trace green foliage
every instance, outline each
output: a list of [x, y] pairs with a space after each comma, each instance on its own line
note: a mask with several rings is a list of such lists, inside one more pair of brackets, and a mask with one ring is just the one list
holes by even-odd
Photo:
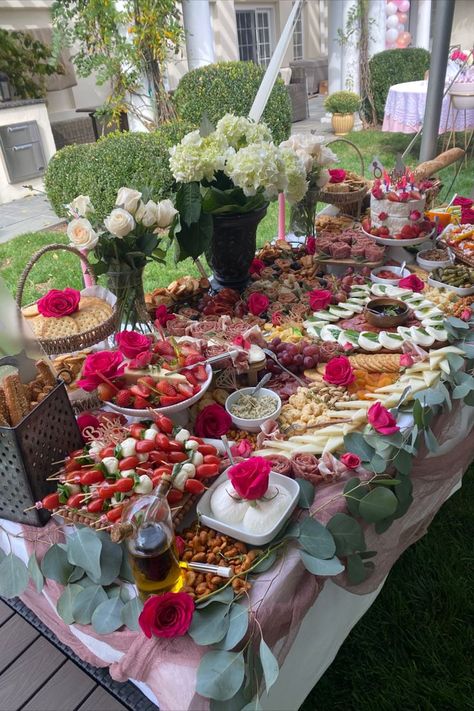
[[51, 50], [39, 40], [35, 40], [29, 32], [19, 31], [9, 31], [0, 27], [0, 71], [7, 74], [16, 96], [22, 99], [41, 98], [45, 96], [46, 92], [45, 85], [47, 77], [57, 73], [63, 73], [63, 69], [51, 62]]
[[[264, 74], [264, 70], [253, 62], [238, 62], [226, 62], [213, 64], [190, 71], [182, 78], [174, 95], [174, 100], [178, 115], [183, 119], [198, 125], [205, 114], [214, 125], [226, 112], [247, 117]], [[270, 127], [276, 145], [289, 137], [291, 125], [291, 104], [288, 93], [281, 79], [277, 79], [262, 117], [263, 121]]]
[[23, 593], [28, 585], [29, 577], [29, 572], [27, 567], [21, 559], [12, 553], [2, 557], [0, 564], [0, 596], [7, 598], [14, 597]]
[[196, 691], [204, 697], [211, 698], [223, 701], [232, 698], [240, 688], [244, 679], [245, 669], [243, 653], [234, 653], [221, 650], [209, 652], [203, 656], [197, 672], [196, 683]]
[[371, 80], [371, 89], [378, 121], [382, 122], [384, 114], [384, 108], [389, 89], [393, 84], [419, 80], [423, 79], [425, 72], [429, 69], [430, 61], [430, 55], [427, 50], [420, 48], [407, 48], [386, 50], [375, 55], [371, 58], [369, 65]]
[[315, 493], [315, 488], [313, 484], [305, 479], [297, 478], [296, 481], [299, 485], [300, 491], [298, 502], [298, 507], [305, 509], [309, 509], [314, 501]]
[[60, 216], [66, 216], [67, 212], [64, 206], [80, 194], [89, 196], [95, 208], [97, 217], [101, 220], [113, 209], [118, 189], [123, 186], [139, 190], [149, 189], [150, 198], [156, 201], [169, 197], [172, 192], [173, 178], [169, 168], [169, 148], [181, 139], [193, 127], [183, 122], [175, 121], [161, 126], [158, 130], [151, 133], [114, 132], [100, 139], [97, 143], [68, 146], [57, 152], [50, 161], [45, 177], [45, 183], [47, 195], [56, 213]]
[[333, 114], [339, 114], [354, 113], [359, 109], [361, 100], [357, 93], [343, 90], [345, 91], [339, 91], [332, 94], [327, 97], [324, 102], [324, 106], [327, 111]]

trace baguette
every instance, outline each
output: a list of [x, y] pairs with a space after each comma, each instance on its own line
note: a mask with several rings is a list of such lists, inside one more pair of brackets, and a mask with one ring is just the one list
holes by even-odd
[[442, 153], [434, 159], [423, 163], [414, 169], [413, 173], [415, 180], [419, 181], [430, 177], [440, 170], [463, 158], [465, 153], [464, 149], [458, 148], [453, 148]]

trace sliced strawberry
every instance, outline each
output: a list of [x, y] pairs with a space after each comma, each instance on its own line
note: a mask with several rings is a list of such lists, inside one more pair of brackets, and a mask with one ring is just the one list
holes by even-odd
[[137, 381], [139, 385], [142, 385], [147, 386], [151, 388], [155, 388], [156, 383], [153, 377], [151, 376], [144, 376], [140, 378]]
[[201, 389], [201, 387], [198, 383], [197, 385], [193, 386], [193, 395], [195, 395], [199, 393]]
[[137, 396], [143, 398], [147, 398], [151, 395], [151, 391], [149, 387], [145, 385], [137, 384], [135, 385], [134, 385], [130, 388], [130, 392], [135, 396]]
[[120, 407], [129, 407], [132, 402], [132, 395], [129, 389], [121, 389], [116, 395], [115, 400], [116, 404]]
[[183, 374], [184, 374], [188, 382], [189, 383], [194, 386], [198, 384], [198, 380], [194, 374], [191, 370], [185, 370]]
[[142, 409], [147, 409], [150, 407], [150, 403], [144, 398], [140, 396], [136, 396], [133, 404], [133, 408], [138, 410], [139, 409], [144, 410]]
[[155, 353], [159, 353], [161, 355], [175, 356], [175, 351], [173, 345], [169, 341], [163, 340], [159, 340], [161, 341], [157, 341], [153, 349]]
[[199, 382], [203, 382], [207, 380], [207, 374], [206, 369], [204, 365], [197, 365], [193, 370], [193, 372], [195, 376]]
[[176, 396], [176, 391], [173, 385], [169, 381], [165, 380], [160, 380], [156, 385], [156, 390], [163, 395], [168, 396]]
[[198, 353], [191, 353], [186, 356], [185, 363], [186, 366], [190, 366], [195, 364], [198, 363], [203, 360], [203, 357]]
[[181, 402], [185, 399], [187, 399], [180, 395], [170, 396], [163, 395], [160, 399], [160, 407], [168, 407], [177, 404]]
[[185, 396], [185, 398], [193, 397], [194, 393], [194, 389], [190, 384], [186, 383], [179, 383], [177, 386], [177, 392]]

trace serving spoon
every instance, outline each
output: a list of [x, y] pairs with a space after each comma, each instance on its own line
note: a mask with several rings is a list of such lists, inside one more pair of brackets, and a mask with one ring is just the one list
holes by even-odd
[[282, 370], [292, 377], [298, 382], [301, 387], [306, 387], [306, 383], [300, 378], [285, 367], [281, 363], [276, 355], [269, 349], [263, 348], [264, 353], [269, 357], [273, 359], [279, 366]]
[[251, 392], [249, 396], [254, 396], [258, 393], [260, 389], [266, 385], [269, 381], [271, 379], [272, 375], [271, 373], [266, 373], [263, 377]]

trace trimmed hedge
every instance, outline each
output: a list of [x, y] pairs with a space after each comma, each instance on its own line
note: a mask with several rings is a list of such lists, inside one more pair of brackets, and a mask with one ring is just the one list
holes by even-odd
[[151, 198], [157, 200], [167, 197], [172, 193], [173, 178], [169, 168], [169, 156], [168, 149], [182, 138], [186, 133], [195, 127], [190, 124], [180, 121], [166, 123], [157, 131], [150, 133], [113, 132], [102, 138], [97, 143], [66, 146], [55, 154], [49, 163], [45, 177], [46, 193], [57, 215], [66, 216], [67, 212], [64, 206], [80, 194], [89, 195], [99, 218], [105, 217], [113, 207], [118, 189], [123, 186], [141, 190], [149, 189]]
[[[239, 62], [223, 62], [209, 65], [190, 71], [182, 77], [174, 95], [174, 101], [178, 115], [184, 120], [199, 125], [204, 114], [215, 124], [227, 112], [247, 116], [266, 70], [251, 62]], [[291, 103], [288, 92], [282, 80], [277, 79], [262, 117], [272, 131], [273, 138], [276, 145], [289, 137], [291, 125]]]
[[373, 56], [369, 62], [371, 81], [371, 86], [378, 122], [383, 121], [385, 103], [390, 87], [394, 84], [422, 80], [430, 64], [430, 54], [427, 50], [420, 48], [407, 48], [386, 50]]

